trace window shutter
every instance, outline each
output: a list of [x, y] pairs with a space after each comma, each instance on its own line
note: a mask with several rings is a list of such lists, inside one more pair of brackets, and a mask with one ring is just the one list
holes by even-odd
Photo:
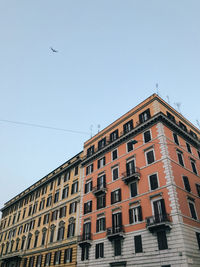
[[99, 244], [96, 244], [95, 257], [96, 259], [99, 258]]
[[102, 257], [103, 259], [104, 255], [104, 243], [101, 243], [100, 246], [100, 257]]
[[119, 226], [122, 226], [122, 213], [120, 213], [118, 214], [119, 218]]
[[185, 187], [185, 188], [189, 193], [191, 190], [191, 186], [190, 188], [189, 180], [187, 176], [183, 176], [184, 183]]
[[104, 155], [103, 161], [103, 165], [107, 164], [106, 163], [106, 159]]
[[106, 205], [106, 193], [103, 198], [103, 207], [107, 206]]
[[86, 175], [88, 175], [88, 167], [86, 167]]
[[92, 201], [90, 201], [91, 205], [90, 203], [90, 213], [92, 210]]
[[85, 184], [85, 193], [87, 193], [87, 184]]
[[103, 218], [103, 230], [107, 229], [106, 228], [106, 218]]
[[111, 192], [111, 204], [115, 203], [114, 202], [114, 192]]
[[135, 253], [139, 253], [143, 251], [142, 246], [142, 242], [141, 235], [137, 235], [139, 236], [134, 236], [135, 249]]
[[133, 210], [131, 209], [129, 209], [129, 223], [132, 224], [133, 222]]
[[70, 248], [70, 262], [72, 262], [72, 260], [73, 248]]
[[164, 199], [159, 200], [161, 201], [162, 216], [163, 215], [167, 214], [166, 213], [165, 204]]
[[142, 209], [140, 205], [138, 208], [138, 213], [139, 211], [138, 217], [139, 221], [142, 221], [143, 219], [142, 213]]
[[129, 165], [130, 164], [126, 163], [126, 168], [127, 176], [131, 175], [130, 174], [130, 170]]
[[68, 226], [67, 237], [69, 237], [70, 231], [70, 223]]
[[130, 185], [131, 187], [131, 197], [135, 197], [137, 194], [137, 183], [135, 182]]
[[99, 232], [99, 220], [97, 218], [96, 223], [96, 232]]
[[98, 160], [98, 170], [100, 167], [100, 160]]
[[86, 204], [88, 203], [84, 203], [84, 215], [86, 212]]
[[119, 201], [121, 201], [121, 189], [122, 188], [118, 189], [119, 193]]

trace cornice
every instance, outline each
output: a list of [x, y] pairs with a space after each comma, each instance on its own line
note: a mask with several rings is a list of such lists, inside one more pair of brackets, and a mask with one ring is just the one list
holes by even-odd
[[160, 112], [155, 115], [145, 122], [138, 125], [129, 132], [120, 136], [118, 139], [113, 142], [108, 144], [102, 149], [97, 151], [92, 155], [90, 157], [86, 157], [82, 162], [81, 165], [84, 166], [95, 160], [100, 157], [104, 154], [112, 150], [117, 147], [131, 138], [133, 138], [137, 135], [155, 124], [159, 122], [163, 123], [175, 132], [177, 133], [190, 143], [195, 147], [198, 149], [200, 148], [200, 141], [192, 136], [187, 132], [182, 129], [176, 122], [174, 122], [167, 117], [164, 113]]

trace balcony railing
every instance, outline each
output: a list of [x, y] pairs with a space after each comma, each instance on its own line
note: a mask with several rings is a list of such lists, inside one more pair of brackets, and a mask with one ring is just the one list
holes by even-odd
[[97, 196], [103, 193], [106, 193], [107, 189], [106, 186], [106, 182], [102, 182], [104, 183], [98, 184], [95, 188], [94, 186], [92, 191], [95, 196]]
[[125, 184], [129, 184], [131, 182], [135, 180], [139, 180], [140, 178], [140, 169], [138, 167], [134, 167], [136, 168], [133, 168], [127, 171], [122, 173], [122, 180], [123, 180]]
[[79, 245], [86, 244], [90, 244], [92, 240], [92, 233], [84, 233], [86, 234], [80, 235], [78, 237], [78, 241]]
[[155, 231], [160, 229], [161, 228], [171, 228], [171, 222], [170, 215], [168, 214], [157, 214], [159, 215], [149, 216], [151, 217], [146, 217], [146, 225], [147, 229], [149, 229], [151, 231]]
[[119, 237], [123, 238], [124, 230], [124, 229], [123, 225], [119, 225], [121, 226], [118, 226], [107, 228], [107, 236], [110, 241], [115, 240], [113, 239], [121, 238]]

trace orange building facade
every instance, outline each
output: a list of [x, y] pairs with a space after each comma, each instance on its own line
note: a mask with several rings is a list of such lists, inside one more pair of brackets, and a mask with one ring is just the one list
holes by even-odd
[[105, 266], [119, 267], [146, 266], [173, 267], [200, 266], [200, 150], [200, 131], [179, 113], [158, 96], [154, 94], [84, 143], [84, 159], [82, 163], [83, 170], [80, 211], [80, 234], [78, 238], [77, 266]]

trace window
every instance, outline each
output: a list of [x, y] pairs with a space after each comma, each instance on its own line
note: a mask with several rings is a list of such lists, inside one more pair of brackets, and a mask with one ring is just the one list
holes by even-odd
[[133, 151], [134, 147], [134, 141], [132, 140], [128, 142], [127, 145], [127, 152]]
[[68, 172], [64, 173], [64, 182], [71, 180], [70, 179], [70, 171], [66, 171]]
[[72, 262], [72, 260], [73, 248], [67, 248], [69, 249], [65, 249], [64, 256], [64, 264]]
[[120, 233], [118, 232], [122, 231], [122, 214], [123, 213], [120, 212], [112, 214], [112, 232], [115, 233]]
[[36, 267], [41, 267], [42, 259], [42, 255], [38, 255], [37, 258], [36, 263]]
[[53, 182], [54, 184], [53, 180], [50, 184], [50, 192], [53, 188]]
[[51, 206], [52, 200], [52, 195], [48, 196], [46, 203], [46, 207], [47, 207]]
[[155, 219], [156, 222], [158, 223], [163, 221], [163, 218], [165, 221], [166, 217], [166, 211], [164, 199], [160, 199], [153, 201], [153, 212]]
[[184, 167], [183, 155], [182, 151], [177, 150], [177, 153], [179, 164], [183, 166]]
[[77, 202], [76, 201], [71, 203], [70, 202], [69, 214], [75, 213], [76, 211], [77, 206]]
[[187, 176], [183, 176], [183, 180], [185, 189], [186, 190], [189, 192], [191, 192], [191, 189], [188, 177]]
[[200, 233], [198, 232], [196, 232], [197, 243], [200, 250]]
[[81, 261], [88, 260], [89, 258], [89, 245], [84, 246], [82, 247], [81, 256]]
[[42, 238], [41, 245], [43, 246], [45, 243], [46, 236], [46, 232], [47, 232], [45, 228], [42, 233]]
[[24, 235], [22, 238], [21, 246], [21, 250], [25, 249], [24, 248], [26, 237]]
[[30, 256], [29, 263], [29, 267], [33, 267], [34, 266], [34, 262], [35, 258], [33, 255], [31, 258]]
[[52, 212], [51, 221], [57, 220], [58, 214], [58, 210], [55, 210]]
[[86, 175], [91, 174], [93, 171], [93, 163], [91, 164], [90, 165], [86, 167]]
[[143, 252], [142, 243], [142, 239], [141, 235], [136, 235], [138, 236], [134, 236], [135, 251], [135, 253], [139, 253]]
[[92, 180], [88, 181], [86, 181], [85, 186], [85, 194], [86, 194], [92, 191]]
[[30, 216], [32, 213], [32, 206], [29, 206], [28, 216]]
[[60, 264], [61, 255], [61, 251], [56, 251], [54, 254], [54, 265], [56, 265]]
[[142, 215], [142, 210], [141, 206], [136, 206], [138, 207], [133, 207], [129, 209], [129, 222], [130, 224], [135, 223], [141, 222], [143, 220]]
[[118, 167], [114, 167], [112, 170], [112, 177], [113, 181], [119, 178], [119, 168]]
[[106, 205], [106, 195], [104, 194], [97, 197], [97, 209], [100, 209], [105, 207]]
[[67, 237], [69, 238], [74, 236], [75, 230], [75, 223], [73, 222], [74, 223], [70, 223], [68, 226], [68, 230]]
[[200, 197], [200, 184], [196, 184], [197, 195]]
[[195, 134], [191, 129], [190, 132], [191, 136], [195, 138], [196, 139], [198, 139], [196, 132]]
[[59, 191], [57, 191], [54, 196], [54, 203], [57, 203], [59, 200]]
[[95, 258], [98, 259], [99, 258], [103, 258], [104, 256], [104, 243], [98, 243], [100, 244], [96, 244], [95, 254]]
[[117, 202], [121, 201], [121, 189], [118, 189], [112, 192], [111, 193], [111, 204], [113, 204]]
[[16, 246], [15, 250], [18, 251], [19, 245], [19, 243], [20, 239], [17, 239], [16, 242]]
[[173, 133], [174, 142], [178, 145], [179, 145], [179, 142], [178, 137], [176, 133]]
[[118, 152], [116, 148], [113, 152], [112, 150], [112, 159], [113, 161], [118, 158]]
[[92, 200], [89, 201], [85, 203], [84, 204], [84, 214], [86, 214], [92, 211]]
[[200, 160], [200, 151], [198, 149], [197, 151], [198, 155], [198, 156]]
[[62, 199], [64, 199], [68, 197], [69, 191], [69, 186], [68, 186], [64, 187], [64, 188], [62, 192]]
[[157, 174], [153, 174], [149, 176], [149, 178], [150, 190], [154, 190], [158, 188], [158, 179]]
[[74, 169], [74, 174], [75, 176], [78, 175], [79, 167], [77, 165]]
[[47, 214], [45, 214], [43, 220], [43, 225], [48, 223], [49, 221], [49, 213]]
[[159, 251], [160, 250], [168, 249], [168, 245], [167, 241], [166, 232], [164, 231], [158, 231], [157, 234], [157, 239]]
[[190, 144], [186, 142], [187, 151], [190, 153], [192, 153]]
[[139, 122], [142, 123], [148, 120], [148, 118], [149, 120], [151, 116], [150, 113], [150, 109], [148, 109], [146, 110], [139, 115]]
[[50, 266], [51, 262], [51, 253], [47, 253], [45, 256], [45, 261], [44, 265], [46, 266]]
[[39, 233], [35, 235], [34, 246], [35, 249], [37, 246]]
[[59, 186], [61, 182], [61, 177], [60, 175], [57, 179], [57, 186]]
[[101, 148], [105, 147], [106, 143], [106, 137], [105, 137], [99, 141], [98, 144], [98, 150], [103, 149]]
[[196, 164], [195, 160], [191, 159], [190, 159], [192, 170], [196, 175], [197, 173]]
[[102, 188], [105, 188], [106, 186], [106, 178], [105, 174], [103, 175], [98, 176], [97, 181], [97, 188], [98, 190]]
[[197, 215], [195, 207], [194, 201], [190, 200], [188, 200], [189, 207], [191, 215], [192, 218], [196, 220], [197, 220]]
[[27, 267], [27, 258], [24, 258], [23, 267]]
[[54, 241], [55, 227], [56, 226], [52, 225], [50, 231], [50, 241], [48, 242], [52, 243]]
[[183, 123], [179, 121], [179, 124], [180, 128], [187, 132], [187, 128]]
[[154, 151], [152, 150], [150, 150], [146, 152], [146, 157], [147, 163], [148, 165], [154, 162], [155, 160], [154, 155]]
[[90, 155], [94, 154], [94, 145], [92, 146], [91, 147], [87, 149], [87, 157], [92, 156]]
[[71, 194], [77, 193], [78, 191], [78, 181], [77, 181], [73, 183], [71, 189]]
[[103, 167], [103, 165], [104, 167], [106, 163], [105, 159], [105, 155], [104, 157], [98, 160], [98, 169]]
[[39, 217], [38, 220], [38, 225], [37, 226], [39, 227], [41, 223], [41, 217]]
[[17, 221], [18, 223], [20, 218], [21, 212], [20, 211], [19, 211], [17, 219]]
[[167, 117], [174, 122], [175, 122], [175, 118], [172, 114], [167, 111]]
[[111, 133], [110, 136], [110, 142], [112, 142], [116, 140], [117, 138], [118, 140], [118, 129], [117, 129]]
[[151, 133], [149, 129], [148, 131], [144, 132], [144, 143], [146, 143], [150, 141], [151, 139]]
[[105, 231], [106, 227], [106, 220], [104, 216], [103, 218], [101, 218], [97, 219], [96, 224], [96, 232], [98, 232]]
[[121, 254], [121, 240], [120, 239], [116, 239], [115, 241], [114, 239], [114, 256], [120, 256]]
[[126, 164], [126, 167], [127, 177], [135, 173], [135, 163], [134, 159], [129, 160]]
[[38, 203], [37, 201], [33, 206], [32, 214], [36, 213], [37, 209]]
[[133, 120], [131, 120], [129, 121], [123, 125], [124, 134], [125, 134], [132, 130], [133, 128]]
[[137, 181], [136, 181], [132, 183], [131, 182], [130, 187], [131, 197], [133, 197], [137, 196], [138, 192], [137, 187]]
[[60, 208], [59, 213], [60, 211], [59, 218], [62, 218], [66, 216], [66, 206], [64, 206]]
[[61, 226], [58, 228], [57, 241], [60, 241], [64, 239], [64, 234], [65, 228], [63, 224], [62, 226]]
[[44, 186], [42, 189], [41, 195], [42, 193], [42, 195], [46, 193], [47, 189], [47, 186]]

